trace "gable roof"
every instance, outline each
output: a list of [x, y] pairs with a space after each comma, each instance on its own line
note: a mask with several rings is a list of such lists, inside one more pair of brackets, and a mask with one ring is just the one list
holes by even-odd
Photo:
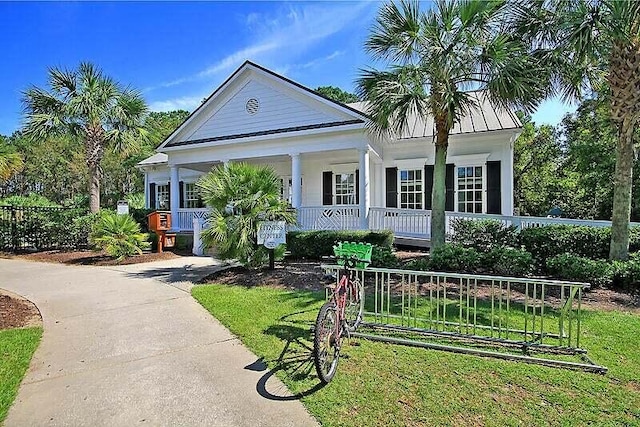
[[[474, 91], [469, 94], [477, 101], [478, 108], [464, 114], [451, 130], [450, 135], [514, 129], [522, 128], [522, 124], [516, 115], [510, 111], [505, 109], [497, 108], [491, 104], [481, 91]], [[399, 139], [425, 138], [431, 138], [435, 132], [435, 125], [432, 115], [420, 116], [413, 114], [408, 121], [408, 127], [402, 134]], [[368, 102], [356, 102], [348, 105], [366, 114], [368, 105]]]
[[[246, 61], [226, 80], [163, 141], [157, 149], [176, 147], [210, 142], [230, 140], [273, 134], [358, 124], [364, 126], [367, 117], [363, 112], [342, 103], [330, 99], [298, 83], [250, 61]], [[317, 102], [338, 112], [341, 117], [333, 117], [319, 114], [303, 123], [296, 123], [292, 126], [279, 126], [261, 129], [250, 129], [243, 131], [228, 131], [218, 134], [206, 135], [202, 132], [193, 132], [185, 138], [177, 138], [191, 124], [200, 119], [204, 124], [207, 119], [200, 116], [207, 107], [211, 107], [215, 103], [217, 96], [223, 96], [224, 91], [241, 78], [247, 71], [253, 71], [271, 80], [306, 96]], [[215, 129], [215, 125], [210, 125], [208, 129]]]

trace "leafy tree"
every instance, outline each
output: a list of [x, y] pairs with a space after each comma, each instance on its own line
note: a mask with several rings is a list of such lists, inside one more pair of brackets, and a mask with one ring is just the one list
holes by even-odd
[[635, 0], [597, 0], [547, 1], [531, 0], [515, 4], [514, 15], [522, 39], [531, 44], [534, 57], [546, 64], [551, 74], [544, 74], [552, 88], [566, 98], [579, 98], [585, 89], [600, 90], [604, 81], [609, 85], [611, 117], [617, 128], [616, 155], [612, 217], [611, 259], [626, 259], [628, 255], [634, 150], [633, 137], [640, 115], [640, 3]]
[[562, 180], [563, 169], [561, 167], [563, 152], [556, 130], [550, 126], [536, 126], [529, 117], [520, 115], [523, 122], [523, 130], [520, 136], [514, 142], [514, 201], [520, 215], [546, 216], [549, 209], [556, 205], [561, 205], [564, 199]]
[[359, 101], [358, 96], [352, 93], [347, 92], [337, 87], [333, 86], [323, 86], [315, 88], [315, 91], [321, 94], [330, 99], [343, 103], [353, 103]]
[[142, 127], [142, 121], [147, 113], [147, 107], [139, 93], [130, 88], [123, 88], [91, 63], [81, 63], [77, 70], [49, 69], [48, 78], [50, 92], [34, 86], [23, 93], [26, 113], [26, 122], [23, 132], [34, 141], [61, 135], [70, 135], [81, 140], [84, 146], [84, 155], [89, 174], [88, 191], [90, 198], [90, 212], [97, 212], [100, 207], [100, 189], [101, 165], [106, 147], [122, 148], [135, 143], [136, 139], [143, 138], [146, 133]]
[[438, 1], [427, 11], [422, 12], [416, 0], [402, 0], [399, 4], [391, 1], [380, 8], [376, 22], [365, 44], [365, 49], [377, 59], [389, 64], [386, 71], [371, 69], [363, 71], [357, 83], [359, 95], [370, 103], [371, 130], [382, 137], [389, 133], [399, 135], [407, 127], [411, 115], [432, 115], [435, 123], [435, 157], [432, 204], [431, 241], [433, 247], [443, 246], [445, 237], [445, 183], [446, 161], [450, 132], [462, 115], [478, 107], [473, 96], [467, 90], [472, 88], [481, 89], [493, 104], [510, 108], [516, 106], [525, 111], [531, 110], [546, 95], [535, 75], [543, 72], [534, 57], [530, 56], [528, 47], [504, 25], [509, 11], [508, 5], [501, 1]]
[[23, 158], [16, 150], [14, 146], [10, 145], [5, 137], [0, 136], [0, 182], [9, 180], [14, 175], [21, 171], [24, 166]]
[[209, 227], [201, 234], [205, 247], [216, 247], [220, 259], [237, 259], [247, 267], [256, 267], [263, 265], [269, 256], [264, 246], [257, 246], [257, 227], [259, 221], [285, 221], [291, 224], [296, 221], [294, 212], [290, 210], [287, 202], [280, 199], [280, 179], [272, 167], [233, 162], [226, 167], [216, 168], [200, 179], [197, 184], [205, 202], [211, 209], [208, 219]]

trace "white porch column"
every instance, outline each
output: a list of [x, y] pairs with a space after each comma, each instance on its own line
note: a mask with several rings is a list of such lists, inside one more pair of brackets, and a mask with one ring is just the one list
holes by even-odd
[[176, 165], [170, 165], [170, 208], [172, 219], [172, 229], [176, 230], [179, 229], [178, 224], [178, 211], [180, 202], [179, 185], [179, 167]]
[[301, 168], [300, 153], [295, 153], [290, 155], [291, 156], [292, 178], [292, 208], [299, 208], [302, 203], [302, 179]]
[[382, 162], [377, 162], [379, 163], [375, 163], [375, 175], [374, 179], [375, 187], [376, 199], [373, 204], [374, 206], [379, 207], [386, 207], [384, 189], [385, 177], [384, 170]]
[[370, 179], [369, 156], [369, 149], [367, 148], [359, 150], [359, 197], [360, 219], [360, 229], [368, 229], [368, 218], [370, 203]]
[[145, 208], [148, 209], [150, 208], [150, 202], [149, 183], [150, 185], [148, 171], [144, 170], [144, 188], [145, 204]]

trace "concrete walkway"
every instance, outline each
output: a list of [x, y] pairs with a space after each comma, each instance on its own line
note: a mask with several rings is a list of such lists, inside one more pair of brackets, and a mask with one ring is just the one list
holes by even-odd
[[267, 371], [246, 348], [189, 295], [190, 281], [212, 270], [210, 258], [181, 259], [121, 267], [82, 267], [0, 259], [0, 287], [19, 294], [33, 301], [41, 311], [44, 323], [44, 335], [6, 421], [5, 426], [125, 426], [138, 425], [239, 426], [294, 426], [317, 425], [298, 400], [292, 398], [284, 385]]

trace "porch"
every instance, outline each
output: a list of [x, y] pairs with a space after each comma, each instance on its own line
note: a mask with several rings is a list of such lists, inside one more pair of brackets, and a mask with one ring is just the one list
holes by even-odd
[[[414, 239], [426, 241], [430, 240], [431, 210], [385, 208], [379, 207], [370, 207], [364, 219], [360, 216], [361, 209], [358, 205], [352, 206], [305, 206], [297, 209], [298, 224], [296, 228], [303, 231], [320, 230], [356, 230], [360, 229], [379, 230], [393, 230], [396, 239]], [[508, 226], [512, 225], [519, 229], [555, 224], [600, 227], [610, 226], [612, 221], [600, 220], [591, 220], [522, 216], [511, 216], [492, 214], [479, 214], [452, 212], [446, 212], [446, 233], [451, 234], [454, 219], [487, 219], [496, 220]], [[184, 232], [193, 232], [193, 219], [205, 220], [207, 208], [197, 209], [179, 209], [174, 225]], [[630, 226], [640, 226], [640, 223], [631, 223]], [[367, 227], [362, 227], [366, 220]]]

